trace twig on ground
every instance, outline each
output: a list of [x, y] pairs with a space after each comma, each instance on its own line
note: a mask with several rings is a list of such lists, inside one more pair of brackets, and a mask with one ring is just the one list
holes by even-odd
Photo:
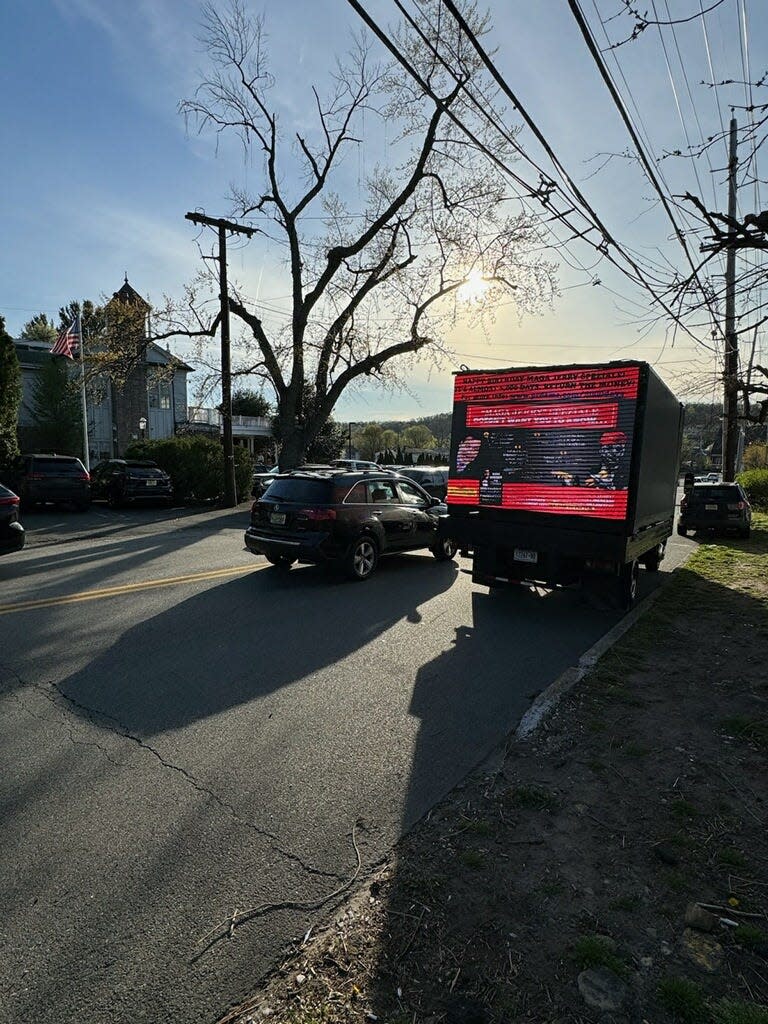
[[226, 919], [218, 923], [198, 941], [198, 945], [204, 943], [208, 940], [216, 941], [213, 937], [223, 930], [231, 938], [236, 927], [257, 916], [262, 916], [270, 911], [290, 909], [307, 910], [318, 909], [326, 903], [348, 889], [357, 878], [362, 866], [361, 855], [356, 841], [355, 832], [357, 821], [352, 825], [351, 839], [356, 854], [357, 864], [354, 872], [347, 881], [330, 893], [314, 901], [285, 901], [280, 903], [262, 904], [243, 911], [236, 910]]
[[412, 932], [410, 937], [401, 951], [396, 958], [396, 963], [403, 959], [413, 943], [420, 928], [426, 912], [426, 908], [423, 908], [416, 925]]

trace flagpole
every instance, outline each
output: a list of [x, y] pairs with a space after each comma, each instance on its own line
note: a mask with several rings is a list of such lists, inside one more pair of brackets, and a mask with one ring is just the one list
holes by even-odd
[[83, 439], [84, 456], [83, 460], [86, 471], [90, 473], [89, 454], [89, 447], [86, 392], [85, 379], [84, 354], [84, 340], [83, 336], [81, 315], [77, 313], [77, 322], [79, 341], [79, 345], [81, 392]]

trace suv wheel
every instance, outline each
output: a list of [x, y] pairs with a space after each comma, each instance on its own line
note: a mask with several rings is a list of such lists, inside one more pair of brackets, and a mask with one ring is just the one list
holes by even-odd
[[115, 509], [119, 507], [121, 503], [119, 490], [115, 487], [113, 487], [109, 490], [107, 499], [109, 507]]
[[751, 530], [749, 525], [739, 531], [738, 536], [744, 539], [749, 539]]
[[678, 535], [685, 537], [687, 536], [688, 530], [685, 526], [678, 525], [677, 530]]
[[349, 578], [355, 581], [362, 581], [371, 576], [377, 566], [379, 554], [376, 542], [372, 537], [365, 535], [354, 541], [350, 547], [345, 560], [345, 571]]
[[278, 555], [265, 555], [267, 561], [274, 566], [285, 569], [289, 569], [293, 563], [294, 559], [289, 558], [288, 556]]
[[448, 538], [444, 538], [436, 543], [430, 550], [435, 558], [439, 561], [445, 561], [454, 559], [458, 550], [455, 542]]

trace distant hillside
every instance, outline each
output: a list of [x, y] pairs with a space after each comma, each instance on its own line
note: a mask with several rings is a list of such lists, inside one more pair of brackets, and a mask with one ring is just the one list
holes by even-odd
[[448, 445], [450, 440], [452, 413], [446, 412], [426, 416], [416, 419], [392, 421], [381, 421], [380, 425], [385, 429], [391, 429], [400, 433], [408, 427], [421, 424], [427, 427], [440, 445]]

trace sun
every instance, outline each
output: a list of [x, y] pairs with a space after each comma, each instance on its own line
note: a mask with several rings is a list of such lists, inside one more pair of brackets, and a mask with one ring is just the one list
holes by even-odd
[[481, 301], [488, 289], [489, 284], [479, 269], [473, 268], [459, 288], [457, 294], [460, 301], [467, 303], [475, 303]]

